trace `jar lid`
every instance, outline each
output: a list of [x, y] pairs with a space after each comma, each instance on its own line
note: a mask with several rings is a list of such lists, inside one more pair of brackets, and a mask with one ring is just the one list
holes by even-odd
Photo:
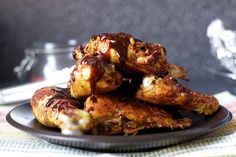
[[68, 41], [64, 43], [48, 42], [37, 42], [33, 43], [32, 47], [26, 49], [29, 50], [34, 53], [39, 54], [52, 54], [65, 53], [72, 52], [74, 49], [78, 44], [77, 40], [75, 39], [72, 39], [68, 40]]

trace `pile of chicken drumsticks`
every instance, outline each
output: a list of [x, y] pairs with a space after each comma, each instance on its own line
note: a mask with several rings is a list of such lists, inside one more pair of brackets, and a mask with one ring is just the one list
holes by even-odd
[[147, 43], [135, 38], [131, 35], [126, 33], [104, 33], [99, 35], [93, 35], [88, 43], [84, 46], [80, 46], [74, 50], [73, 56], [76, 61], [76, 66], [71, 74], [71, 78], [68, 84], [68, 88], [50, 87], [45, 87], [36, 91], [31, 100], [32, 110], [37, 120], [42, 124], [48, 127], [60, 128], [63, 134], [81, 135], [82, 134], [100, 134], [104, 135], [119, 134], [133, 135], [145, 130], [156, 129], [184, 129], [190, 127], [192, 122], [190, 118], [186, 117], [175, 118], [174, 112], [179, 109], [209, 116], [216, 112], [219, 107], [219, 103], [215, 97], [193, 91], [180, 84], [177, 79], [189, 80], [186, 70], [182, 67], [167, 62], [166, 51], [162, 44]]

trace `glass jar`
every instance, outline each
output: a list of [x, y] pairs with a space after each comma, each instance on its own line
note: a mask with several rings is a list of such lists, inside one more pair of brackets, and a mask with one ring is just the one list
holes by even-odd
[[30, 82], [40, 81], [46, 79], [52, 75], [54, 71], [64, 69], [62, 68], [70, 67], [75, 64], [75, 61], [73, 60], [72, 53], [75, 48], [77, 45], [77, 40], [72, 39], [65, 43], [61, 44], [62, 43], [44, 42], [36, 42], [31, 46], [33, 47], [25, 49], [25, 58], [20, 62], [22, 63], [14, 68], [14, 72], [16, 73], [18, 79], [24, 81], [32, 81]]

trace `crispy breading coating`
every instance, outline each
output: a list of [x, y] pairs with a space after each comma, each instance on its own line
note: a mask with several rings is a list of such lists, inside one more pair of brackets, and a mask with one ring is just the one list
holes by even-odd
[[111, 95], [95, 95], [96, 101], [92, 97], [88, 97], [85, 103], [84, 110], [90, 113], [94, 120], [95, 129], [93, 133], [98, 134], [117, 134], [121, 133], [130, 134], [135, 134], [142, 130], [145, 130], [157, 128], [184, 129], [187, 128], [191, 125], [191, 121], [189, 118], [185, 118], [177, 119], [173, 117], [172, 113], [168, 112], [167, 110], [158, 108], [157, 106], [153, 106], [149, 104], [133, 99]]
[[158, 105], [167, 106], [173, 106], [191, 111], [195, 111], [201, 114], [210, 115], [211, 115], [217, 111], [219, 107], [219, 103], [217, 99], [215, 97], [200, 93], [191, 90], [187, 88], [182, 85], [175, 79], [169, 76], [165, 76], [164, 78], [157, 78], [156, 76], [152, 75], [150, 76], [146, 76], [143, 80], [143, 82], [140, 88], [137, 92], [136, 94], [136, 98], [140, 100]]

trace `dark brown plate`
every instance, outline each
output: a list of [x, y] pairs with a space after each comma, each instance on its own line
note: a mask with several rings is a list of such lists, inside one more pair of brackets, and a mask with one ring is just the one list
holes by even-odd
[[139, 135], [133, 136], [127, 136], [117, 135], [109, 136], [93, 135], [71, 136], [61, 134], [59, 129], [57, 130], [45, 127], [38, 122], [36, 120], [33, 114], [29, 103], [26, 103], [16, 107], [8, 113], [7, 118], [8, 123], [17, 128], [28, 133], [48, 141], [52, 143], [86, 149], [94, 150], [99, 151], [120, 152], [137, 151], [141, 151], [176, 144], [194, 139], [200, 136], [208, 133], [227, 124], [232, 118], [232, 114], [225, 108], [221, 105], [218, 112], [213, 115], [209, 117], [192, 113], [183, 113], [189, 117], [193, 120], [193, 125], [189, 128], [185, 130], [165, 131], [160, 131], [145, 133]]

